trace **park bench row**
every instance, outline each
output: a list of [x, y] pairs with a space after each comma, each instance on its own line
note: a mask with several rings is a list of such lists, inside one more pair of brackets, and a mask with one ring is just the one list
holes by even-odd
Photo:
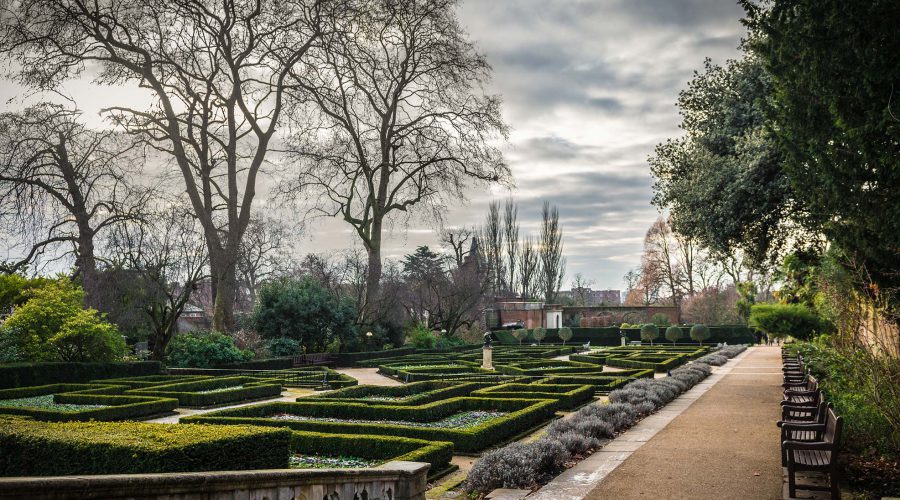
[[[781, 430], [781, 450], [782, 466], [787, 468], [789, 492], [791, 498], [796, 497], [796, 489], [817, 490], [830, 491], [832, 499], [840, 498], [837, 482], [837, 458], [840, 445], [842, 425], [842, 418], [834, 413], [832, 406], [826, 399], [815, 377], [810, 374], [803, 361], [802, 356], [795, 356], [783, 353], [784, 392], [782, 403], [782, 418], [777, 423]], [[797, 485], [796, 473], [800, 471], [805, 471], [825, 473], [829, 478], [829, 486], [825, 487], [811, 484]]]

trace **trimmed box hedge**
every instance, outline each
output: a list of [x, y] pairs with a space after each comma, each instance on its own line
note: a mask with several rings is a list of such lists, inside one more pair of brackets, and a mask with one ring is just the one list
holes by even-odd
[[[29, 416], [37, 420], [48, 421], [108, 421], [138, 419], [171, 412], [178, 406], [178, 399], [161, 397], [121, 395], [127, 387], [122, 386], [91, 384], [52, 384], [43, 386], [0, 390], [0, 414]], [[49, 408], [21, 406], [3, 406], [3, 400], [52, 395], [54, 403], [63, 404], [92, 405], [105, 405], [100, 408], [87, 408], [79, 410], [56, 410]]]
[[472, 397], [499, 398], [545, 399], [553, 399], [558, 401], [558, 408], [562, 409], [575, 408], [591, 401], [595, 392], [594, 386], [588, 385], [562, 384], [535, 384], [509, 383], [481, 389], [472, 392]]
[[21, 417], [0, 417], [0, 476], [51, 476], [60, 475], [148, 473], [262, 469], [283, 469], [288, 467], [292, 434], [289, 430], [269, 427], [154, 424], [127, 422], [39, 422]]
[[[469, 382], [465, 383], [434, 381], [424, 381], [406, 384], [399, 386], [379, 386], [363, 385], [338, 390], [320, 395], [297, 398], [297, 401], [307, 401], [311, 400], [332, 402], [341, 401], [366, 404], [407, 406], [418, 405], [455, 397], [467, 396], [474, 391], [493, 385], [488, 383]], [[399, 398], [395, 400], [365, 400], [371, 397], [382, 397]]]
[[165, 385], [177, 383], [203, 380], [213, 378], [209, 376], [193, 375], [148, 375], [150, 376], [104, 379], [91, 381], [92, 384], [113, 384], [119, 386], [126, 386], [130, 389], [135, 389]]
[[361, 361], [379, 358], [387, 358], [401, 356], [416, 353], [415, 347], [403, 347], [401, 348], [378, 351], [356, 352], [337, 353], [333, 354], [336, 366], [343, 366], [350, 367]]
[[[513, 437], [553, 418], [557, 400], [549, 400], [458, 397], [418, 406], [369, 405], [344, 402], [325, 403], [321, 402], [272, 403], [242, 407], [183, 418], [181, 422], [194, 422], [220, 424], [243, 424], [285, 427], [295, 430], [345, 434], [363, 434], [396, 436], [433, 441], [448, 441], [453, 443], [456, 450], [462, 452], [476, 452]], [[435, 421], [463, 411], [490, 411], [507, 412], [504, 416], [467, 428], [434, 428], [373, 422], [374, 423], [276, 420], [268, 417], [284, 413], [308, 417], [423, 422]]]
[[[125, 393], [131, 395], [154, 396], [178, 399], [180, 406], [189, 407], [206, 407], [242, 401], [280, 396], [283, 388], [278, 381], [246, 377], [222, 377], [130, 390]], [[222, 390], [215, 392], [202, 392], [220, 389], [225, 389], [229, 387], [235, 387], [234, 389]]]
[[291, 453], [339, 456], [352, 456], [372, 460], [426, 462], [432, 465], [430, 472], [435, 473], [445, 470], [450, 464], [453, 454], [453, 442], [431, 441], [401, 437], [352, 434], [336, 434], [302, 431], [292, 431]]
[[94, 363], [60, 362], [36, 363], [13, 363], [0, 365], [0, 389], [20, 387], [37, 386], [56, 383], [81, 383], [96, 379], [150, 375], [159, 374], [161, 370], [161, 363], [154, 361], [144, 362]]
[[503, 373], [509, 375], [542, 376], [554, 374], [580, 373], [598, 373], [603, 371], [603, 368], [593, 364], [561, 360], [543, 360], [539, 361], [530, 361], [499, 365], [497, 369]]

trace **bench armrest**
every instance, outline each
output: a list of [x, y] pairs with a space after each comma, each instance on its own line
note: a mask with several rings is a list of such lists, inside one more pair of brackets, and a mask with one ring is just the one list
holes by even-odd
[[832, 451], [836, 450], [835, 444], [831, 442], [825, 442], [821, 441], [815, 442], [785, 441], [784, 441], [781, 446], [786, 450], [811, 450]]
[[793, 430], [824, 430], [826, 424], [811, 423], [807, 423], [789, 422], [779, 421], [780, 426], [784, 431]]
[[810, 396], [815, 395], [819, 392], [816, 390], [785, 390], [784, 393], [787, 396]]

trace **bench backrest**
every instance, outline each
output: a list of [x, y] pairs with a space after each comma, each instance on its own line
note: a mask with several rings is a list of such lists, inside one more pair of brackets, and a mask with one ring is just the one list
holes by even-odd
[[832, 408], [828, 408], [825, 424], [825, 430], [823, 434], [823, 441], [833, 444], [833, 448], [836, 450], [840, 444], [840, 441], [842, 429], [842, 417], [836, 416]]

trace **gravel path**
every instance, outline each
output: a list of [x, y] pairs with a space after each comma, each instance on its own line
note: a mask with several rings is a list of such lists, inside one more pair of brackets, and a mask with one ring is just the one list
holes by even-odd
[[348, 375], [358, 380], [359, 385], [392, 386], [397, 386], [402, 385], [402, 383], [389, 377], [379, 374], [377, 368], [343, 368], [335, 370], [340, 373]]
[[782, 476], [779, 457], [779, 434], [774, 422], [780, 417], [781, 379], [780, 347], [757, 347], [737, 364], [734, 369], [612, 472], [585, 499], [650, 499], [657, 498], [682, 499], [782, 499]]

